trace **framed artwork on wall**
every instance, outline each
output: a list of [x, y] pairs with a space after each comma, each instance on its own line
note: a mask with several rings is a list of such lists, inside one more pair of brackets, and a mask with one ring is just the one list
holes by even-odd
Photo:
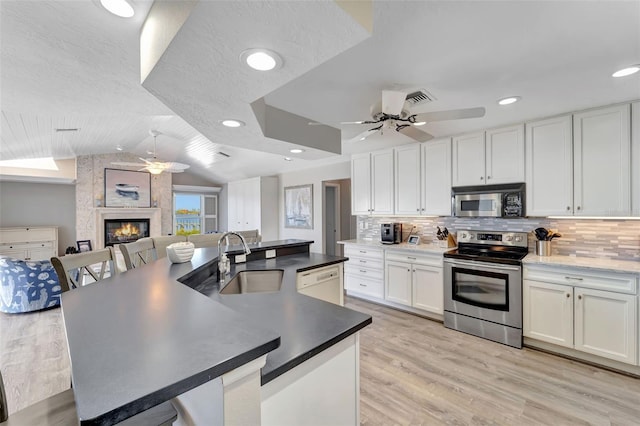
[[284, 188], [285, 212], [285, 228], [313, 229], [313, 184], [294, 186]]
[[151, 207], [151, 174], [146, 172], [124, 170], [105, 168], [104, 183], [104, 207], [114, 207], [147, 208]]

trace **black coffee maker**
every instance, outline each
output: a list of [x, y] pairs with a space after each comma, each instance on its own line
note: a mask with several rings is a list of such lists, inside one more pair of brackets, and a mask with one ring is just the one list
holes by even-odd
[[402, 242], [402, 223], [381, 223], [381, 242], [384, 244], [398, 244]]

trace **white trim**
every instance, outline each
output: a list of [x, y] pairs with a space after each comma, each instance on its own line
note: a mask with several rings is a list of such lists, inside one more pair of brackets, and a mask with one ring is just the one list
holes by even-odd
[[184, 185], [172, 185], [173, 191], [176, 192], [189, 192], [212, 193], [217, 193], [221, 191], [223, 187], [213, 186], [206, 186]]

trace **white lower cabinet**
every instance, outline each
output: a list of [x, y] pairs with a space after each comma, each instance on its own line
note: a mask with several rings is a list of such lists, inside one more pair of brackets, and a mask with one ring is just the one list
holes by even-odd
[[442, 254], [434, 255], [422, 254], [418, 255], [408, 254], [398, 251], [387, 250], [385, 257], [385, 300], [441, 315], [443, 314], [443, 281]]
[[589, 270], [581, 268], [568, 268], [537, 266], [524, 266], [523, 333], [525, 337], [573, 349], [628, 364], [638, 365], [638, 275], [631, 274]]
[[345, 263], [344, 274], [345, 272], [344, 285], [345, 289], [350, 293], [368, 298], [384, 299], [384, 277], [383, 264], [384, 254], [382, 249], [349, 244], [345, 246], [345, 256], [350, 259]]

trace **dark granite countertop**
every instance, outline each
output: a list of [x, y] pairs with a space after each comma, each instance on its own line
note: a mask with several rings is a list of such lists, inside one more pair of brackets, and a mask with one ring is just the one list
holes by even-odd
[[[262, 380], [264, 384], [371, 323], [370, 316], [299, 294], [296, 289], [296, 272], [344, 261], [345, 258], [315, 254], [297, 254], [271, 259], [255, 260], [232, 266], [231, 277], [240, 270], [259, 269], [281, 269], [285, 270], [282, 289], [278, 292], [237, 295], [218, 295], [219, 286], [214, 278], [203, 281], [202, 277], [215, 275], [218, 251], [214, 248], [197, 249], [190, 263], [172, 264], [165, 258], [92, 285], [64, 293], [62, 297], [62, 308], [71, 361], [74, 389], [78, 411], [82, 424], [112, 423], [143, 411], [236, 368], [267, 353], [267, 363], [262, 372]], [[285, 240], [251, 245], [256, 251], [311, 244], [310, 241]], [[232, 254], [240, 247], [232, 247]]]

